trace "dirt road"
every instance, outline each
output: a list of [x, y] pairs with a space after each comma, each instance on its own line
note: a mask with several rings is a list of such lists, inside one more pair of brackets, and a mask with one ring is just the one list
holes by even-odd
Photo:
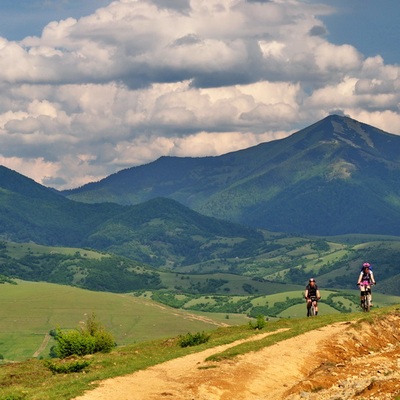
[[298, 400], [395, 399], [400, 394], [400, 314], [395, 313], [371, 324], [365, 323], [338, 323], [286, 340], [257, 352], [252, 352], [229, 361], [217, 362], [205, 362], [206, 358], [238, 343], [218, 347], [170, 361], [133, 374], [104, 381], [98, 387], [75, 400], [158, 400], [164, 399], [179, 400], [259, 400], [263, 399], [280, 400]]
[[39, 357], [40, 355], [45, 349], [51, 337], [49, 333], [46, 333], [42, 343], [41, 344], [37, 351], [36, 350], [32, 357], [35, 358]]

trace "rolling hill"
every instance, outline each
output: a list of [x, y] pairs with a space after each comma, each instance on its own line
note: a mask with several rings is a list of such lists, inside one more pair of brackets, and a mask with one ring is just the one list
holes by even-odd
[[248, 255], [251, 248], [263, 242], [262, 234], [253, 229], [233, 223], [202, 215], [173, 200], [165, 198], [156, 198], [142, 204], [127, 206], [109, 203], [87, 204], [70, 200], [48, 188], [41, 186], [34, 181], [4, 167], [0, 167], [0, 238], [10, 241], [42, 244], [43, 245], [88, 248], [115, 253], [154, 266], [160, 266], [179, 263], [187, 264], [204, 261], [224, 256], [229, 257]]
[[397, 150], [400, 146], [400, 137], [346, 117], [332, 115], [284, 139], [277, 140], [239, 151], [215, 157], [186, 158], [163, 157], [149, 164], [123, 170], [104, 179], [63, 193], [68, 198], [87, 203], [110, 202], [122, 204], [137, 204], [156, 197], [169, 197], [203, 214], [272, 231], [300, 234], [329, 235], [357, 233], [400, 235], [400, 154]]
[[[304, 285], [310, 275], [316, 276], [324, 287], [353, 289], [360, 263], [367, 260], [378, 266], [377, 277], [380, 284], [377, 290], [383, 293], [398, 295], [400, 286], [399, 251], [397, 196], [398, 156], [396, 150], [398, 137], [343, 117], [331, 116], [289, 138], [219, 157], [193, 159], [163, 158], [153, 164], [121, 172], [97, 184], [101, 186], [142, 171], [134, 181], [139, 195], [146, 182], [149, 193], [152, 184], [163, 196], [168, 186], [171, 195], [179, 193], [193, 203], [206, 205], [229, 192], [224, 202], [227, 212], [240, 209], [244, 203], [247, 226], [201, 214], [168, 197], [156, 197], [134, 205], [111, 203], [86, 203], [72, 200], [21, 175], [4, 167], [0, 167], [0, 265], [0, 274], [36, 281], [40, 280], [114, 292], [163, 288], [199, 295], [216, 293], [237, 295], [262, 293], [268, 282], [281, 285], [294, 284]], [[289, 229], [285, 234], [249, 227], [256, 208], [260, 226], [268, 209], [268, 221], [281, 219], [278, 225]], [[298, 223], [304, 231], [352, 232], [341, 236], [323, 236], [295, 235], [289, 231]], [[59, 254], [58, 250], [45, 251], [46, 256], [29, 248], [38, 245], [72, 247], [73, 255]], [[9, 253], [11, 241], [28, 244], [23, 256]], [[94, 260], [86, 257], [90, 248], [104, 253], [104, 257]], [[128, 180], [125, 185], [114, 185], [114, 195], [127, 193]], [[272, 196], [270, 176], [279, 172], [279, 178], [275, 179], [276, 193]], [[244, 185], [256, 185], [243, 198], [239, 195]], [[395, 235], [366, 235], [365, 232], [381, 230]], [[279, 198], [276, 208], [268, 208]], [[288, 203], [279, 197], [287, 195]], [[102, 196], [94, 190], [90, 195]]]

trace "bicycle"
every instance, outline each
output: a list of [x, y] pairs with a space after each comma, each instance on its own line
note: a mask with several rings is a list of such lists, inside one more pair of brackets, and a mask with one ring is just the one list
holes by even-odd
[[311, 300], [310, 315], [312, 317], [317, 315], [316, 312], [316, 307], [317, 297], [313, 296], [311, 296], [310, 299]]
[[366, 281], [363, 281], [358, 284], [360, 287], [361, 293], [363, 292], [365, 293], [363, 297], [362, 293], [361, 296], [364, 299], [361, 299], [361, 307], [364, 312], [369, 312], [371, 307], [372, 294], [371, 289], [371, 283]]

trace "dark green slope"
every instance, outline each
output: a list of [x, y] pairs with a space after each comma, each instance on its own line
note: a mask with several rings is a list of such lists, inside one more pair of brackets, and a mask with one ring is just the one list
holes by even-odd
[[138, 205], [126, 206], [110, 203], [89, 204], [72, 201], [54, 192], [15, 172], [2, 167], [0, 171], [0, 238], [17, 242], [31, 242], [48, 245], [83, 247], [112, 252], [121, 255], [156, 266], [172, 266], [179, 263], [184, 265], [221, 257], [248, 256], [249, 249], [260, 245], [263, 240], [262, 235], [254, 230], [232, 223], [201, 215], [173, 200], [164, 198], [157, 198]]
[[155, 266], [162, 266], [173, 267], [177, 265], [186, 265], [224, 257], [247, 257], [251, 255], [247, 249], [261, 246], [263, 242], [263, 236], [256, 231], [242, 226], [202, 215], [172, 200], [163, 198], [157, 198], [139, 205], [127, 207], [126, 211], [102, 223], [97, 229], [84, 243], [88, 247], [105, 250], [139, 260]]
[[153, 163], [121, 171], [99, 182], [90, 184], [64, 193], [67, 197], [85, 202], [112, 201], [123, 204], [135, 204], [159, 196], [172, 198], [203, 214], [270, 230], [297, 233], [328, 235], [347, 233], [367, 233], [400, 234], [400, 151], [400, 137], [345, 117], [332, 115], [284, 139], [261, 144], [257, 146], [217, 157], [191, 158], [163, 157]]
[[71, 246], [80, 245], [83, 239], [91, 232], [106, 218], [111, 216], [120, 211], [122, 206], [114, 204], [98, 204], [92, 205], [79, 203], [71, 201], [47, 188], [16, 172], [0, 166], [0, 236], [6, 239], [21, 242], [33, 242], [50, 245], [64, 245]]
[[[203, 213], [207, 209], [211, 209], [220, 216], [257, 227], [266, 227], [270, 230], [319, 235], [331, 235], [355, 232], [360, 233], [370, 233], [399, 234], [400, 207], [400, 168], [399, 155], [394, 149], [400, 145], [400, 138], [372, 130], [365, 135], [365, 139], [358, 135], [350, 143], [347, 133], [330, 131], [322, 124], [318, 128], [296, 134], [298, 140], [291, 148], [296, 150], [287, 159], [276, 166], [269, 164], [270, 168], [259, 175], [213, 196], [198, 210]], [[236, 209], [229, 204], [229, 198], [242, 198], [244, 203], [236, 202]], [[241, 207], [247, 200], [247, 208]], [[253, 193], [250, 200], [246, 194]]]

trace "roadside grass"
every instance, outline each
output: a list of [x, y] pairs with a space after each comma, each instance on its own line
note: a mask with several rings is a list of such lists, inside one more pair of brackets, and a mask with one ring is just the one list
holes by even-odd
[[[239, 340], [253, 337], [254, 340], [234, 346], [222, 352], [215, 354], [207, 359], [215, 362], [264, 348], [281, 341], [336, 322], [367, 320], [371, 321], [375, 318], [397, 310], [396, 306], [391, 306], [374, 310], [368, 314], [359, 313], [337, 314], [322, 316], [316, 318], [284, 319], [267, 323], [264, 329], [256, 330], [247, 325], [219, 328], [210, 332], [211, 336], [209, 342], [193, 347], [187, 347], [183, 348], [179, 346], [179, 337], [144, 342], [133, 345], [118, 347], [108, 354], [97, 354], [84, 357], [92, 363], [85, 372], [66, 374], [52, 374], [46, 366], [45, 361], [34, 359], [24, 362], [3, 365], [0, 369], [0, 398], [18, 400], [22, 399], [37, 400], [63, 400], [72, 399], [97, 386], [100, 380], [125, 375], [179, 357]], [[257, 335], [266, 332], [276, 333], [258, 340]]]
[[[278, 317], [283, 318], [302, 318], [306, 316], [306, 308], [304, 304], [296, 304], [286, 309], [280, 313], [279, 312]], [[340, 312], [327, 304], [321, 302], [317, 304], [319, 309], [319, 314], [324, 317], [331, 314], [339, 314]]]
[[327, 325], [339, 322], [353, 321], [363, 316], [361, 313], [353, 314], [343, 314], [336, 314], [320, 316], [315, 318], [283, 319], [281, 319], [266, 326], [273, 326], [274, 330], [263, 329], [263, 332], [272, 332], [277, 331], [277, 333], [267, 336], [259, 340], [249, 341], [230, 348], [220, 353], [211, 356], [207, 358], [207, 361], [218, 361], [235, 357], [242, 354], [259, 350], [265, 347], [268, 347], [276, 343], [302, 334], [311, 330], [317, 329]]

